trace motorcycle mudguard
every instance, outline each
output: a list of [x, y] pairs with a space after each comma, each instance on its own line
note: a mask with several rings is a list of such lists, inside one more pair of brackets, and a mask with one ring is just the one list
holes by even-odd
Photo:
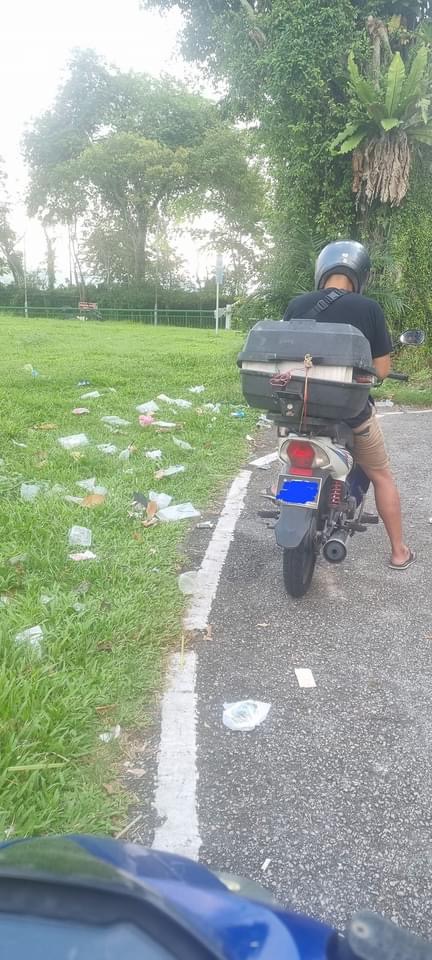
[[288, 549], [292, 549], [299, 546], [305, 537], [312, 532], [316, 523], [316, 511], [300, 506], [282, 505], [281, 506], [280, 515], [275, 527], [276, 543], [281, 547]]

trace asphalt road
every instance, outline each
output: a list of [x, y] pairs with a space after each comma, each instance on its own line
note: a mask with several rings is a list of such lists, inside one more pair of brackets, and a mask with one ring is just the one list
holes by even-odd
[[[351, 540], [347, 563], [334, 569], [321, 560], [309, 595], [297, 602], [284, 595], [280, 557], [272, 530], [256, 516], [261, 504], [260, 493], [277, 471], [255, 471], [224, 569], [211, 615], [212, 639], [198, 643], [198, 799], [202, 862], [260, 880], [285, 904], [341, 925], [360, 907], [369, 907], [418, 932], [432, 935], [432, 670], [432, 602], [431, 598], [432, 516], [431, 459], [432, 413], [407, 412], [382, 418], [401, 492], [408, 542], [418, 551], [418, 561], [408, 572], [396, 573], [388, 568], [389, 549], [382, 524]], [[252, 733], [232, 733], [222, 725], [222, 703], [251, 697], [271, 702], [271, 711], [264, 724]], [[300, 689], [294, 670], [299, 667], [312, 669], [316, 689]]]

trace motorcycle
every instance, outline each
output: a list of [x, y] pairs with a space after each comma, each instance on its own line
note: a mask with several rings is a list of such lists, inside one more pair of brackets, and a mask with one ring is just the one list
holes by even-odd
[[[370, 524], [378, 524], [378, 517], [367, 513], [364, 509], [369, 480], [353, 460], [353, 433], [347, 425], [305, 415], [299, 431], [292, 431], [289, 424], [290, 384], [277, 377], [272, 380], [280, 405], [280, 415], [272, 416], [277, 424], [279, 443], [279, 457], [283, 466], [279, 477], [275, 495], [271, 497], [274, 504], [273, 509], [259, 511], [260, 517], [276, 519], [275, 533], [277, 544], [283, 549], [283, 577], [286, 591], [291, 597], [300, 598], [306, 594], [311, 584], [317, 558], [321, 554], [331, 564], [341, 564], [346, 558], [348, 541], [356, 533], [365, 532]], [[424, 343], [425, 335], [422, 330], [409, 330], [400, 336], [399, 346], [418, 346]], [[401, 373], [391, 372], [388, 377], [395, 380], [407, 381], [408, 377]], [[370, 376], [371, 385], [377, 385], [378, 378]]]
[[0, 845], [0, 932], [1, 954], [11, 960], [68, 960], [229, 960], [337, 960], [432, 960], [432, 945], [367, 910], [355, 915], [343, 933], [328, 924], [283, 910], [260, 885], [227, 874], [214, 874], [205, 867], [176, 855], [153, 851], [135, 844], [96, 837], [75, 835], [10, 841]]

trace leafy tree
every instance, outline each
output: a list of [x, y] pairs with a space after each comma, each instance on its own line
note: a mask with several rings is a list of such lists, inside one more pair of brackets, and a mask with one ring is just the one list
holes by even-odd
[[11, 206], [7, 190], [7, 176], [3, 166], [2, 160], [0, 158], [0, 273], [4, 273], [11, 272], [15, 285], [20, 285], [24, 279], [22, 254], [16, 250], [18, 239], [10, 223], [10, 210]]
[[[173, 219], [210, 209], [222, 216], [238, 217], [245, 231], [255, 225], [260, 213], [262, 187], [259, 172], [248, 163], [246, 147], [247, 135], [230, 127], [215, 104], [186, 90], [179, 84], [132, 73], [124, 74], [109, 68], [90, 52], [75, 55], [66, 83], [59, 93], [53, 108], [37, 120], [25, 138], [25, 150], [30, 169], [29, 210], [47, 220], [68, 223], [76, 274], [79, 280], [82, 269], [77, 237], [80, 222], [85, 218], [87, 225], [87, 251], [91, 247], [93, 264], [105, 259], [108, 240], [111, 250], [109, 275], [138, 282], [145, 278], [148, 262], [148, 250], [162, 218], [169, 216]], [[103, 244], [102, 257], [95, 257], [98, 239]]]

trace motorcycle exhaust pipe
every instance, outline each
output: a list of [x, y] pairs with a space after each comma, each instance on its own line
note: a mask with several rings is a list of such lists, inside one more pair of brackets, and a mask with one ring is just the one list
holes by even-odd
[[346, 541], [349, 535], [349, 531], [339, 530], [337, 534], [329, 538], [325, 544], [323, 550], [324, 557], [330, 564], [337, 564], [341, 563], [346, 559], [347, 553]]

